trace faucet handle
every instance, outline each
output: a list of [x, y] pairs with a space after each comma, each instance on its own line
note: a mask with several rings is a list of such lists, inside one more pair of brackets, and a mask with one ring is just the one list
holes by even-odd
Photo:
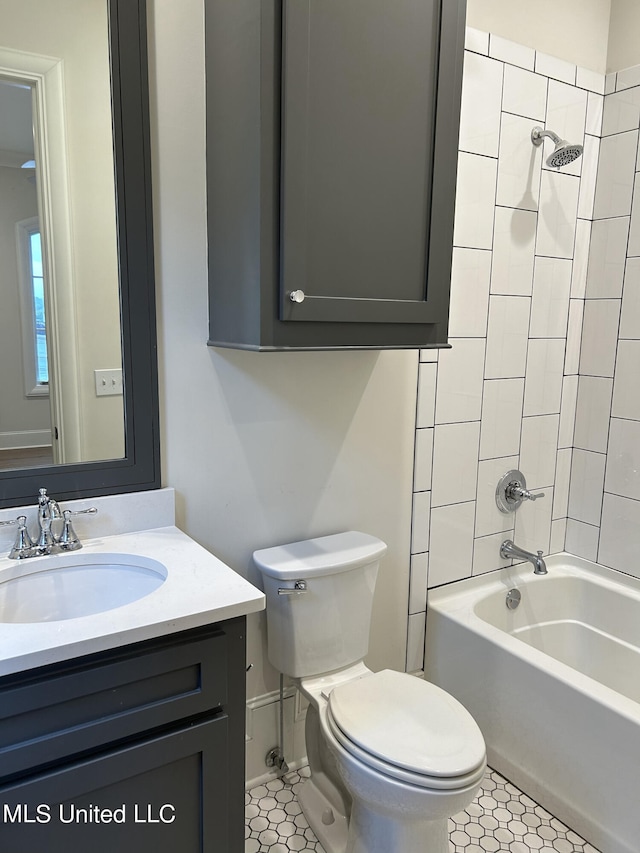
[[86, 509], [74, 511], [68, 509], [63, 511], [63, 529], [57, 543], [62, 551], [74, 551], [83, 547], [73, 527], [71, 517], [86, 514], [95, 514], [99, 511], [94, 506]]
[[524, 500], [529, 500], [534, 501], [545, 496], [544, 492], [533, 493], [527, 489], [526, 481], [524, 475], [519, 470], [511, 469], [504, 474], [500, 479], [497, 485], [495, 495], [496, 504], [499, 510], [504, 513], [511, 513], [518, 509]]
[[26, 525], [26, 516], [20, 515], [14, 520], [4, 521], [0, 522], [0, 526], [18, 525], [18, 529], [14, 543], [9, 554], [9, 559], [24, 559], [32, 555], [34, 544], [28, 532]]
[[528, 500], [534, 501], [545, 496], [545, 492], [533, 493], [527, 489], [516, 485], [507, 487], [507, 494], [517, 499]]

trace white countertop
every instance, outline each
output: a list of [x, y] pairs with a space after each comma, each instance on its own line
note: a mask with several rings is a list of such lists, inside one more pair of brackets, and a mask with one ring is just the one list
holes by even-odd
[[[16, 623], [0, 622], [0, 676], [169, 634], [262, 610], [266, 606], [263, 593], [177, 528], [168, 526], [83, 540], [83, 550], [73, 553], [89, 557], [93, 554], [123, 554], [156, 560], [167, 569], [167, 578], [158, 589], [132, 603], [89, 616], [48, 622]], [[37, 569], [46, 570], [47, 561], [56, 560], [54, 555], [19, 561], [0, 558], [0, 582]]]

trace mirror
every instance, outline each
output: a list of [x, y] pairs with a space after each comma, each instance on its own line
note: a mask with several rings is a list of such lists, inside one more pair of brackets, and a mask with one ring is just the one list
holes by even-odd
[[0, 41], [0, 239], [4, 258], [12, 256], [0, 279], [0, 506], [30, 504], [42, 485], [60, 499], [152, 488], [159, 486], [158, 418], [151, 209], [145, 0], [0, 0], [3, 25]]
[[124, 457], [124, 421], [122, 399], [120, 330], [107, 0], [51, 0], [45, 5], [19, 0], [0, 0], [3, 24], [0, 48], [0, 243], [4, 265], [0, 279], [0, 364], [14, 364], [14, 370], [0, 371], [0, 469], [50, 463], [80, 462]]

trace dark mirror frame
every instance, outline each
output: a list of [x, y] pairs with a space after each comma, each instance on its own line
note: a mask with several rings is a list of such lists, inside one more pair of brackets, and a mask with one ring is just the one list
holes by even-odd
[[160, 488], [160, 461], [156, 323], [153, 250], [147, 48], [146, 0], [107, 0], [108, 4], [119, 272], [125, 424], [125, 457], [121, 459], [12, 470], [0, 473], [0, 507], [29, 505], [35, 501], [40, 487], [45, 487], [55, 499], [69, 499]]

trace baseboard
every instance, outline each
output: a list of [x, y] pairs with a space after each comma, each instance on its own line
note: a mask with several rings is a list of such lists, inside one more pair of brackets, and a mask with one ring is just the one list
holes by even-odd
[[51, 430], [25, 430], [23, 431], [14, 431], [0, 432], [0, 450], [18, 450], [39, 447], [51, 447]]
[[[279, 691], [273, 691], [248, 700], [246, 704], [246, 756], [245, 777], [247, 789], [266, 783], [282, 775], [278, 768], [268, 768], [265, 763], [265, 758], [268, 752], [279, 744]], [[294, 770], [307, 763], [304, 730], [306, 715], [307, 701], [293, 685], [288, 685], [284, 691], [284, 757], [289, 769]], [[425, 677], [422, 671], [410, 673], [419, 678]]]
[[[286, 773], [284, 774], [280, 771], [270, 770], [270, 771], [262, 775], [246, 781], [245, 786], [245, 790], [249, 790], [261, 785], [265, 785], [274, 780], [287, 775]], [[306, 755], [299, 760], [288, 763], [288, 770], [289, 772], [298, 770], [308, 764], [308, 761]]]

